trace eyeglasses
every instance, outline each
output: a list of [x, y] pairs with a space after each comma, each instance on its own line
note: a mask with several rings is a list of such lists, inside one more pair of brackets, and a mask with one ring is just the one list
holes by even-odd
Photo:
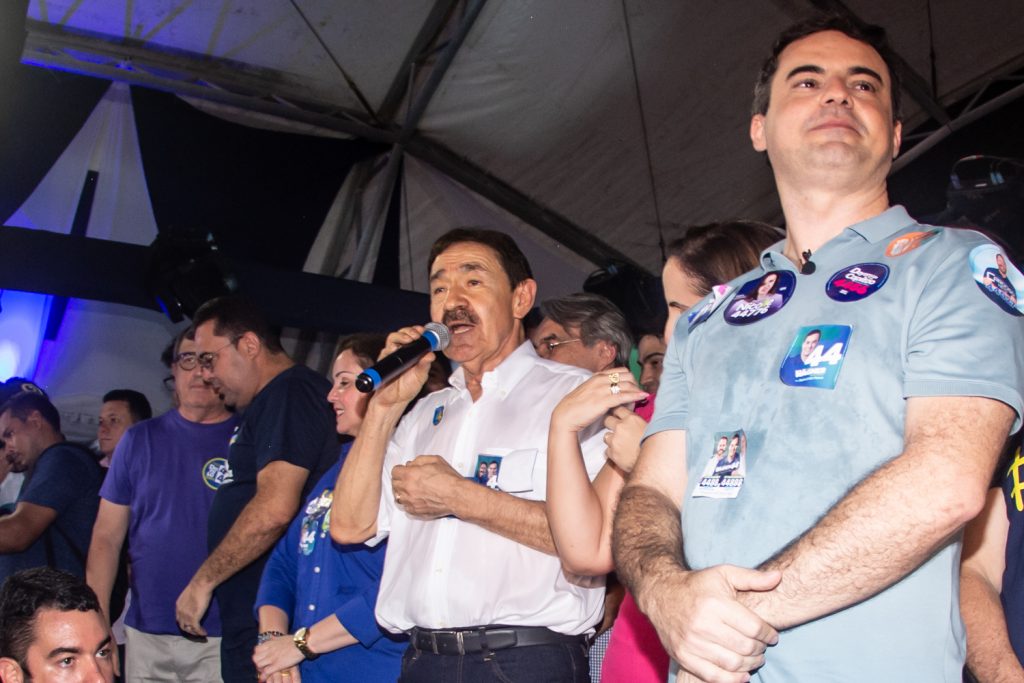
[[199, 366], [205, 370], [212, 371], [219, 353], [226, 348], [237, 343], [238, 338], [233, 337], [231, 340], [215, 351], [200, 353], [196, 356], [196, 360]]
[[575, 342], [579, 342], [583, 341], [579, 338], [574, 338], [576, 339], [571, 339], [559, 341], [541, 341], [539, 345], [541, 347], [545, 347], [549, 353], [554, 351], [558, 346]]
[[175, 356], [172, 362], [173, 364], [178, 366], [181, 370], [188, 371], [195, 369], [199, 362], [196, 352], [182, 352]]

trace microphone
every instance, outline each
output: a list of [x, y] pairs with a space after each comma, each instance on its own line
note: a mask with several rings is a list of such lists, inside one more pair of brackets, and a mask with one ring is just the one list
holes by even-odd
[[425, 355], [430, 352], [444, 350], [450, 343], [450, 329], [441, 323], [432, 322], [427, 324], [422, 336], [379, 360], [375, 364], [358, 375], [355, 381], [355, 386], [360, 392], [370, 393], [414, 365]]
[[804, 262], [801, 268], [801, 274], [811, 274], [815, 272], [816, 266], [810, 260], [812, 253], [810, 249], [803, 251], [802, 255]]

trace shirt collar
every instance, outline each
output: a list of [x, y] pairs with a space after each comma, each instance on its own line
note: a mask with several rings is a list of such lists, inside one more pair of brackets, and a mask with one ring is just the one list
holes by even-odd
[[[485, 373], [481, 380], [481, 385], [485, 391], [496, 390], [504, 396], [511, 391], [536, 363], [540, 359], [532, 344], [527, 339], [495, 368]], [[449, 384], [463, 392], [466, 388], [464, 369], [461, 365], [449, 378]]]
[[[839, 236], [854, 234], [871, 243], [877, 243], [916, 223], [903, 206], [895, 205], [874, 217], [847, 227]], [[765, 249], [761, 254], [760, 264], [763, 270], [796, 270], [796, 266], [786, 257], [782, 253], [785, 243], [785, 239]]]

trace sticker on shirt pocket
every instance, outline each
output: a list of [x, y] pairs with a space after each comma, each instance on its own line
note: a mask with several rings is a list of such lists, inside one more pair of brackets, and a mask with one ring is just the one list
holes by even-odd
[[498, 478], [501, 466], [502, 456], [490, 454], [479, 454], [478, 456], [473, 478], [476, 482], [493, 489], [498, 489]]
[[783, 383], [795, 387], [807, 387], [827, 389], [834, 389], [849, 345], [852, 329], [850, 325], [822, 325], [803, 327], [799, 329], [780, 368], [780, 378]]
[[746, 437], [743, 430], [728, 431], [714, 434], [714, 448], [710, 457], [705, 466], [697, 486], [693, 492], [692, 497], [704, 497], [724, 499], [737, 497], [743, 484], [746, 474]]

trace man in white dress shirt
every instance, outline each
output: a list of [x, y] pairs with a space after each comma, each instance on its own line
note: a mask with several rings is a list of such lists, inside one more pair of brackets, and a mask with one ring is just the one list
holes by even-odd
[[[377, 392], [371, 400], [360, 433], [339, 476], [329, 528], [335, 540], [344, 543], [390, 541], [377, 606], [377, 620], [392, 632], [409, 632], [411, 642], [403, 660], [402, 682], [530, 680], [589, 682], [585, 637], [602, 615], [604, 580], [565, 576], [556, 555], [545, 515], [547, 433], [551, 412], [560, 399], [590, 376], [586, 371], [541, 359], [525, 338], [522, 319], [533, 306], [537, 288], [524, 255], [506, 234], [487, 230], [459, 229], [446, 233], [433, 246], [430, 259], [431, 319], [449, 326], [453, 336], [445, 355], [460, 364], [448, 387], [425, 397], [399, 422], [403, 411], [425, 380], [433, 354]], [[604, 461], [603, 431], [597, 423], [580, 435], [587, 471], [594, 477]], [[475, 475], [481, 462], [499, 462], [497, 490], [478, 484]], [[419, 337], [423, 328], [412, 326], [391, 334], [386, 352]]]

